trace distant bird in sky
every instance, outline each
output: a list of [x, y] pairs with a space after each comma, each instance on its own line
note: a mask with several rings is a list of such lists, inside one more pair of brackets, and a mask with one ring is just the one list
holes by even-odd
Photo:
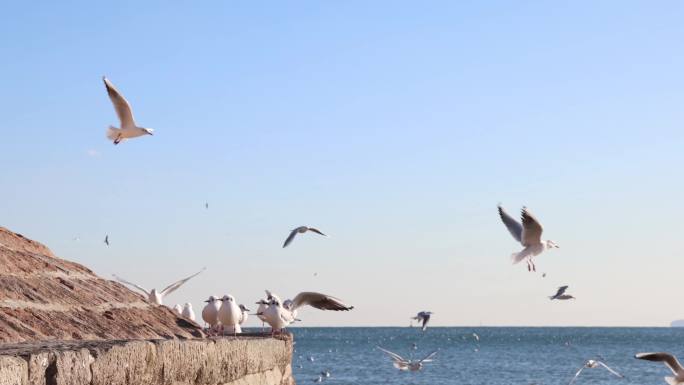
[[676, 357], [669, 353], [661, 352], [654, 352], [650, 353], [639, 353], [635, 355], [635, 358], [643, 360], [658, 362], [662, 362], [671, 370], [675, 377], [668, 377], [670, 376], [664, 378], [667, 383], [671, 385], [677, 385], [684, 384], [684, 368], [679, 362]]
[[428, 323], [429, 323], [432, 313], [433, 315], [434, 313], [430, 311], [421, 311], [415, 316], [411, 318], [411, 320], [415, 320], [419, 322], [422, 322], [422, 331], [426, 331]]
[[273, 332], [280, 331], [297, 320], [297, 312], [299, 308], [308, 305], [321, 310], [346, 311], [352, 310], [355, 307], [347, 305], [337, 298], [325, 294], [314, 292], [301, 292], [292, 300], [281, 301], [279, 297], [267, 290], [269, 305], [263, 312], [265, 322], [271, 326]]
[[393, 362], [393, 366], [398, 369], [402, 371], [419, 371], [423, 369], [423, 364], [429, 362], [433, 362], [432, 357], [436, 356], [437, 350], [429, 354], [422, 359], [417, 361], [406, 359], [395, 353], [377, 346], [375, 347], [389, 355]]
[[319, 234], [323, 236], [328, 236], [317, 229], [312, 227], [302, 226], [301, 226], [292, 230], [289, 235], [285, 241], [283, 245], [283, 248], [287, 247], [294, 239], [295, 237], [298, 233], [302, 233], [302, 234], [308, 231], [310, 231]]
[[499, 204], [498, 211], [501, 219], [515, 240], [521, 243], [525, 248], [521, 251], [511, 255], [514, 264], [526, 259], [528, 266], [528, 271], [536, 271], [536, 267], [534, 263], [533, 258], [548, 249], [560, 247], [556, 243], [550, 240], [542, 241], [541, 237], [543, 230], [542, 226], [526, 207], [523, 207], [521, 215], [522, 224], [517, 221], [513, 218]]
[[73, 237], [72, 240], [78, 242], [76, 241], [80, 241], [80, 239], [77, 235], [76, 237]]
[[552, 296], [549, 297], [550, 300], [561, 300], [576, 299], [572, 295], [564, 294], [568, 288], [569, 286], [565, 285], [558, 288], [556, 293]]
[[193, 321], [195, 321], [195, 316], [194, 312], [192, 308], [192, 304], [190, 303], [185, 303], [183, 307], [182, 312], [181, 314], [185, 317]]
[[203, 309], [201, 313], [203, 321], [208, 324], [210, 328], [214, 328], [218, 326], [219, 322], [218, 313], [222, 303], [220, 299], [217, 296], [211, 295], [208, 299], [204, 301], [206, 304]]
[[203, 268], [198, 272], [186, 278], [180, 280], [171, 284], [159, 292], [155, 288], [149, 291], [142, 287], [138, 285], [131, 282], [125, 280], [118, 276], [113, 274], [113, 276], [120, 282], [132, 286], [141, 291], [147, 295], [149, 301], [158, 305], [163, 305], [163, 297], [175, 291], [189, 280], [204, 271], [207, 268]]
[[236, 302], [234, 296], [226, 294], [221, 299], [222, 303], [218, 315], [220, 321], [224, 328], [224, 332], [226, 332], [234, 334], [241, 333], [240, 320], [242, 316], [242, 311]]
[[136, 126], [131, 108], [129, 103], [106, 77], [103, 77], [103, 79], [106, 89], [120, 122], [120, 128], [109, 126], [107, 133], [107, 137], [116, 145], [127, 139], [147, 135], [153, 135], [153, 129], [140, 127]]
[[176, 304], [176, 306], [175, 304], [172, 310], [176, 313], [176, 314], [181, 315], [183, 310], [181, 305], [180, 304]]
[[104, 240], [104, 243], [108, 246], [110, 245], [108, 237], [108, 236], [107, 234]]
[[205, 209], [208, 209], [209, 207], [209, 205], [207, 201], [205, 204]]
[[589, 359], [579, 369], [568, 385], [570, 385], [575, 382], [575, 381], [579, 376], [584, 369], [589, 368], [595, 368], [602, 367], [614, 375], [620, 378], [624, 378], [624, 376], [609, 367], [601, 361], [597, 360]]

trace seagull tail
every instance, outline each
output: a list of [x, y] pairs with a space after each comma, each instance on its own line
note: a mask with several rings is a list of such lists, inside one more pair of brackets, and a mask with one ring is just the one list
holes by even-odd
[[107, 138], [113, 141], [118, 137], [118, 135], [119, 129], [115, 128], [117, 127], [109, 126], [106, 133]]
[[670, 385], [676, 385], [681, 384], [673, 377], [664, 377], [665, 381]]
[[527, 249], [523, 249], [523, 250], [517, 253], [515, 253], [511, 254], [511, 259], [513, 264], [516, 264], [520, 262], [526, 258], [530, 255], [529, 251]]

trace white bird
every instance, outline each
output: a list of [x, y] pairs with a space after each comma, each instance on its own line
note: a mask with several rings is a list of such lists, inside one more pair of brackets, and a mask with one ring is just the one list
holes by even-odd
[[478, 334], [476, 333], [472, 333], [472, 337], [473, 336], [475, 340], [479, 342], [480, 338]]
[[180, 304], [176, 304], [175, 306], [174, 304], [173, 311], [178, 315], [182, 315], [182, 310], [183, 310], [181, 305]]
[[283, 245], [283, 248], [287, 247], [294, 239], [297, 234], [300, 233], [304, 233], [308, 231], [310, 231], [327, 237], [328, 236], [317, 229], [310, 227], [305, 226], [301, 226], [291, 230], [291, 231], [289, 235], [285, 241]]
[[609, 367], [601, 361], [591, 359], [586, 361], [581, 368], [577, 371], [575, 375], [569, 383], [568, 385], [571, 385], [578, 377], [585, 368], [593, 368], [602, 367], [604, 368], [614, 375], [620, 378], [624, 378], [624, 376]]
[[235, 299], [232, 295], [225, 295], [221, 299], [222, 303], [218, 313], [219, 320], [224, 328], [224, 332], [227, 331], [234, 334], [241, 333], [240, 321], [242, 313], [238, 305], [236, 304]]
[[521, 251], [511, 255], [514, 264], [527, 259], [528, 271], [536, 271], [536, 266], [534, 265], [533, 258], [549, 248], [560, 248], [556, 243], [550, 240], [542, 241], [541, 237], [543, 230], [542, 226], [526, 207], [523, 207], [521, 216], [522, 224], [513, 219], [499, 204], [498, 209], [501, 219], [515, 240], [521, 243], [525, 248]]
[[334, 297], [325, 294], [313, 292], [301, 292], [292, 300], [282, 302], [278, 296], [267, 291], [270, 300], [268, 308], [263, 313], [265, 320], [271, 327], [273, 332], [280, 331], [297, 320], [297, 310], [302, 307], [308, 305], [316, 308], [322, 310], [345, 311], [352, 310], [354, 306], [349, 306], [345, 304], [340, 300]]
[[565, 285], [567, 286], [562, 286], [558, 288], [556, 294], [552, 295], [554, 296], [549, 296], [550, 301], [551, 300], [561, 300], [576, 299], [572, 295], [564, 294], [569, 286]]
[[207, 268], [203, 268], [198, 272], [186, 278], [180, 280], [171, 284], [159, 292], [155, 288], [149, 291], [142, 287], [138, 285], [131, 282], [125, 280], [118, 276], [113, 274], [114, 277], [120, 282], [134, 287], [146, 294], [148, 298], [148, 301], [154, 303], [158, 305], [162, 305], [163, 297], [175, 291], [189, 280], [204, 271]]
[[194, 312], [192, 308], [192, 304], [190, 303], [185, 303], [183, 307], [182, 314], [185, 317], [193, 321], [195, 321], [195, 316]]
[[321, 376], [325, 377], [326, 378], [332, 377], [331, 376], [331, 374], [329, 370], [325, 370], [321, 372]]
[[204, 302], [208, 304], [205, 305], [202, 311], [202, 318], [212, 329], [218, 326], [219, 322], [218, 313], [222, 303], [220, 299], [213, 295], [212, 295]]
[[247, 321], [250, 309], [246, 308], [243, 304], [240, 304], [239, 306], [241, 313], [239, 321], [240, 326], [241, 326]]
[[150, 128], [138, 127], [135, 122], [131, 108], [129, 103], [106, 77], [103, 77], [103, 79], [107, 92], [122, 126], [119, 129], [110, 125], [107, 131], [107, 137], [116, 145], [129, 138], [133, 138], [145, 135], [153, 135], [154, 130]]
[[412, 320], [416, 320], [420, 322], [422, 322], [422, 331], [426, 331], [428, 323], [429, 323], [432, 313], [433, 315], [434, 313], [430, 311], [421, 311], [415, 316], [410, 319]]
[[657, 362], [662, 362], [671, 370], [675, 377], [664, 377], [665, 381], [670, 385], [679, 385], [684, 384], [684, 368], [679, 362], [676, 357], [669, 353], [661, 352], [655, 352], [651, 353], [639, 353], [635, 355], [635, 358], [645, 360]]
[[432, 352], [420, 360], [416, 361], [406, 359], [397, 354], [377, 346], [376, 347], [380, 350], [384, 352], [390, 356], [393, 362], [393, 366], [398, 369], [402, 371], [419, 371], [423, 369], [423, 363], [432, 362], [432, 358], [436, 355], [437, 351]]
[[269, 302], [268, 300], [262, 299], [255, 303], [259, 305], [256, 311], [256, 315], [262, 322], [262, 328], [266, 318], [264, 313], [267, 308], [268, 308]]

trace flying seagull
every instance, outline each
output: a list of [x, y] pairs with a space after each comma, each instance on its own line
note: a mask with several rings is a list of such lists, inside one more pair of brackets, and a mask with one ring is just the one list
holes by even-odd
[[108, 236], [107, 234], [104, 240], [104, 242], [108, 247], [109, 245], [109, 241]]
[[127, 101], [107, 78], [103, 76], [103, 80], [108, 94], [120, 121], [121, 128], [109, 126], [107, 133], [107, 137], [116, 145], [128, 138], [133, 138], [145, 135], [153, 135], [153, 129], [140, 127], [136, 126], [130, 105]]
[[[297, 320], [297, 312], [299, 308], [308, 305], [321, 310], [346, 311], [352, 310], [355, 307], [347, 305], [337, 298], [325, 294], [314, 292], [301, 292], [292, 300], [281, 301], [279, 297], [267, 290], [269, 305], [263, 312], [263, 320], [271, 326], [273, 332], [280, 331]], [[258, 311], [256, 315], [260, 315]]]
[[571, 385], [578, 377], [585, 368], [593, 368], [602, 367], [604, 368], [614, 375], [620, 378], [624, 378], [624, 376], [609, 367], [601, 361], [591, 359], [586, 361], [581, 368], [577, 371], [575, 375], [572, 379], [567, 385]]
[[134, 287], [141, 291], [147, 295], [149, 301], [158, 305], [162, 305], [163, 297], [171, 293], [176, 290], [185, 283], [202, 272], [207, 268], [203, 268], [198, 272], [186, 278], [180, 280], [171, 284], [165, 288], [159, 293], [155, 288], [149, 291], [138, 285], [131, 282], [125, 280], [113, 274], [114, 277], [120, 282]]
[[506, 212], [500, 204], [498, 210], [501, 219], [515, 240], [521, 243], [524, 248], [522, 251], [511, 255], [514, 264], [527, 259], [528, 271], [537, 271], [532, 259], [546, 250], [559, 247], [556, 243], [550, 240], [542, 241], [541, 237], [543, 230], [542, 226], [526, 207], [523, 207], [521, 216], [522, 224], [517, 221]]
[[412, 320], [416, 320], [420, 322], [422, 322], [422, 331], [426, 331], [427, 327], [428, 322], [429, 323], [431, 316], [433, 313], [430, 311], [421, 311], [415, 316], [410, 319]]
[[675, 377], [668, 377], [670, 376], [664, 378], [668, 384], [673, 385], [684, 384], [684, 369], [677, 359], [671, 354], [663, 352], [655, 352], [651, 353], [639, 353], [635, 355], [635, 358], [645, 360], [657, 362], [662, 362], [671, 370]]
[[417, 361], [409, 360], [406, 359], [397, 354], [377, 346], [375, 347], [389, 355], [393, 362], [393, 366], [398, 369], [402, 371], [419, 371], [423, 369], [423, 363], [432, 362], [432, 357], [437, 354], [437, 350], [429, 354], [422, 359]]
[[294, 239], [298, 232], [299, 233], [304, 233], [308, 231], [310, 231], [324, 236], [328, 236], [317, 229], [310, 227], [305, 226], [301, 226], [292, 230], [289, 235], [285, 241], [283, 245], [283, 248], [287, 247]]
[[572, 295], [564, 294], [569, 286], [565, 285], [558, 288], [556, 294], [553, 294], [555, 295], [549, 297], [550, 300], [561, 300], [576, 299]]

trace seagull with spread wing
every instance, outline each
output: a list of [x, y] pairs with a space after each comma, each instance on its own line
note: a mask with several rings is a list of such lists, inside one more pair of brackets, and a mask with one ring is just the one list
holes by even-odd
[[517, 221], [506, 212], [500, 204], [498, 210], [501, 219], [515, 240], [521, 243], [524, 248], [522, 251], [511, 255], [514, 264], [527, 259], [528, 271], [536, 271], [533, 258], [548, 249], [560, 247], [556, 243], [550, 240], [542, 241], [541, 236], [543, 231], [543, 227], [539, 222], [529, 211], [526, 207], [523, 207], [521, 216], [522, 224]]
[[579, 376], [584, 369], [589, 368], [594, 368], [603, 367], [612, 374], [620, 378], [624, 378], [624, 376], [609, 367], [604, 363], [599, 360], [588, 359], [583, 365], [576, 373], [572, 380], [567, 385], [571, 385]]
[[419, 371], [423, 369], [423, 363], [432, 362], [432, 358], [435, 356], [438, 351], [435, 351], [429, 354], [422, 359], [415, 361], [408, 359], [406, 359], [395, 353], [388, 350], [384, 349], [379, 346], [375, 346], [380, 350], [389, 355], [393, 362], [393, 366], [401, 371]]
[[314, 292], [301, 292], [292, 300], [283, 301], [276, 295], [267, 290], [269, 305], [263, 312], [263, 320], [271, 326], [273, 332], [280, 331], [297, 320], [297, 313], [299, 309], [307, 305], [321, 310], [344, 311], [352, 310], [355, 307], [347, 305], [337, 298], [325, 294]]
[[119, 128], [109, 126], [107, 133], [107, 137], [116, 145], [127, 139], [147, 135], [153, 135], [154, 130], [150, 128], [138, 127], [135, 122], [130, 104], [106, 77], [102, 77], [109, 97], [113, 105], [120, 122], [121, 127]]
[[549, 296], [550, 301], [551, 300], [561, 300], [576, 299], [572, 295], [564, 294], [569, 286], [565, 285], [558, 288], [556, 294], [552, 295], [554, 296]]
[[639, 353], [635, 355], [635, 358], [645, 360], [657, 362], [662, 362], [671, 370], [675, 377], [664, 377], [665, 381], [670, 385], [679, 385], [684, 384], [684, 368], [679, 362], [676, 357], [669, 353], [661, 352], [656, 352], [652, 353]]
[[422, 332], [426, 331], [428, 323], [429, 323], [431, 316], [434, 313], [430, 311], [421, 311], [415, 316], [411, 318], [411, 320], [415, 320], [421, 322], [422, 322]]
[[186, 278], [180, 280], [171, 284], [165, 288], [161, 292], [154, 289], [150, 291], [138, 285], [131, 282], [125, 280], [118, 276], [113, 274], [114, 277], [120, 282], [131, 286], [143, 292], [148, 297], [148, 301], [154, 303], [158, 305], [162, 305], [163, 297], [173, 292], [179, 288], [189, 280], [204, 271], [207, 268], [203, 268], [203, 269], [196, 273]]
[[304, 226], [300, 226], [292, 230], [291, 231], [289, 235], [285, 241], [283, 245], [283, 248], [287, 247], [294, 239], [297, 234], [300, 233], [305, 233], [308, 231], [310, 231], [326, 237], [328, 236], [316, 228]]

